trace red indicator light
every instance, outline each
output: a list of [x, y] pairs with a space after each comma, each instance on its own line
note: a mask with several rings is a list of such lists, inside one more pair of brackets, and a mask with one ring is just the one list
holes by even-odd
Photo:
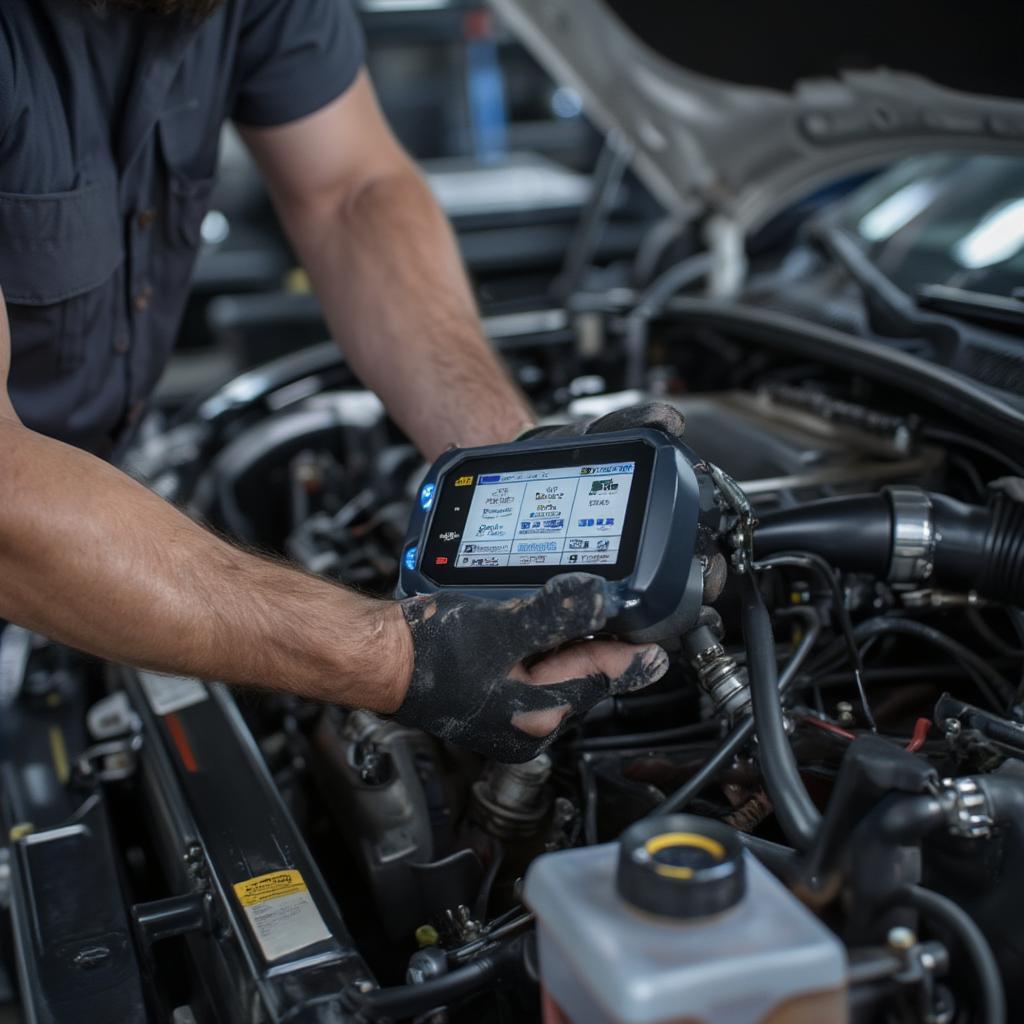
[[437, 556], [435, 559], [435, 565], [440, 566], [448, 564], [448, 558], [444, 556]]

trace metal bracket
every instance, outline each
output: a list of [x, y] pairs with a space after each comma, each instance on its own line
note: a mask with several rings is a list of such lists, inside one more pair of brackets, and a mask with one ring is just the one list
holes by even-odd
[[78, 781], [101, 784], [122, 781], [133, 776], [138, 766], [138, 755], [143, 746], [143, 737], [141, 731], [126, 737], [95, 744], [81, 753], [75, 763], [75, 775]]
[[750, 571], [754, 562], [753, 539], [757, 521], [750, 503], [742, 488], [727, 474], [713, 463], [705, 463], [722, 502], [737, 518], [730, 537], [733, 547], [731, 562], [734, 569], [740, 573]]

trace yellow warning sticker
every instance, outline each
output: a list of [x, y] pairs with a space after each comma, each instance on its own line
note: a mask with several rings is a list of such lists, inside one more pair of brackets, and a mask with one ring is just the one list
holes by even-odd
[[473, 485], [474, 475], [465, 475], [457, 478], [455, 482], [455, 487], [464, 487]]
[[243, 907], [249, 907], [266, 901], [295, 893], [309, 891], [299, 871], [288, 870], [269, 873], [233, 885], [236, 896]]
[[264, 874], [233, 885], [234, 892], [247, 917], [266, 960], [272, 961], [310, 945], [329, 939], [331, 935], [312, 898], [300, 872], [290, 869]]

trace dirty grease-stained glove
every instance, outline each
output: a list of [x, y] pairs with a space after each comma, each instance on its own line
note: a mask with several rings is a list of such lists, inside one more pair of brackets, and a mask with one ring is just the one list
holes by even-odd
[[394, 718], [503, 762], [523, 762], [537, 755], [562, 732], [573, 715], [582, 715], [605, 697], [643, 688], [661, 677], [669, 666], [666, 653], [656, 645], [637, 646], [615, 641], [599, 640], [576, 644], [541, 659], [534, 658], [602, 630], [621, 604], [603, 578], [580, 573], [558, 575], [530, 596], [501, 602], [447, 592], [405, 600], [401, 606], [413, 640], [414, 662], [409, 690]]
[[526, 431], [517, 439], [522, 440], [538, 438], [567, 438], [640, 428], [659, 429], [673, 437], [682, 438], [685, 427], [685, 420], [682, 414], [672, 406], [662, 402], [647, 402], [614, 410], [591, 421], [577, 421], [566, 424], [537, 426]]

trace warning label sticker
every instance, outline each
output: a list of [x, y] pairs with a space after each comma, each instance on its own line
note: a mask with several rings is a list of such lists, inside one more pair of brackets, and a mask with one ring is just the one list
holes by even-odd
[[165, 675], [149, 672], [139, 672], [139, 679], [148, 700], [155, 714], [159, 716], [170, 714], [209, 699], [209, 694], [204, 684], [197, 679]]
[[266, 874], [235, 884], [233, 888], [237, 899], [244, 910], [265, 958], [271, 961], [331, 937], [300, 873], [294, 870], [285, 870]]

